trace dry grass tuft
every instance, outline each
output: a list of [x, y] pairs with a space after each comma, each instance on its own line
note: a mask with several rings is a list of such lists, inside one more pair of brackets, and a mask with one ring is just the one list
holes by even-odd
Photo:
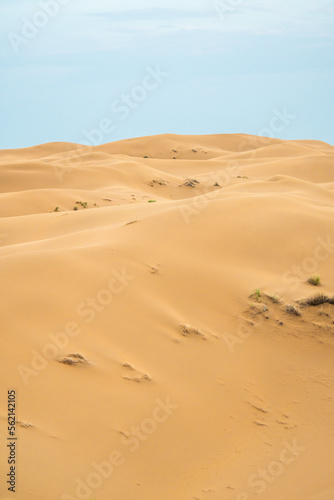
[[266, 295], [272, 302], [276, 304], [280, 304], [282, 301], [278, 295], [277, 294], [269, 295], [270, 294]]
[[290, 314], [297, 316], [301, 316], [301, 314], [300, 310], [296, 306], [289, 304], [285, 306], [285, 311]]
[[68, 355], [58, 359], [58, 362], [66, 365], [75, 366], [79, 364], [89, 364], [89, 362], [83, 355], [79, 354], [70, 354]]
[[321, 305], [327, 303], [334, 305], [334, 296], [330, 297], [324, 294], [320, 293], [299, 301], [300, 305], [309, 307], [310, 306], [316, 306]]
[[197, 329], [192, 327], [188, 325], [180, 325], [181, 333], [184, 336], [188, 336], [192, 335], [199, 336], [205, 339], [206, 338], [204, 334]]

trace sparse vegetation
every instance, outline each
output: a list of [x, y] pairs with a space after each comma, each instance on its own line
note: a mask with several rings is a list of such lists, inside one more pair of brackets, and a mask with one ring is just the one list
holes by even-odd
[[334, 296], [330, 297], [324, 294], [320, 293], [320, 294], [313, 295], [313, 296], [299, 301], [299, 304], [303, 306], [316, 306], [328, 303], [332, 305], [334, 305]]
[[289, 314], [291, 314], [297, 316], [301, 316], [301, 313], [298, 307], [297, 307], [293, 305], [289, 304], [285, 306], [285, 311]]
[[203, 337], [201, 338], [206, 339], [205, 335], [197, 329], [192, 327], [188, 325], [180, 325], [181, 334], [184, 336], [186, 336], [193, 335]]
[[80, 205], [84, 208], [86, 209], [88, 207], [88, 203], [86, 202], [81, 201], [77, 201], [76, 204], [76, 205]]
[[155, 184], [157, 184], [161, 186], [167, 185], [167, 181], [166, 181], [163, 179], [153, 179], [151, 183], [150, 184], [151, 187], [154, 187]]
[[318, 275], [313, 275], [308, 279], [308, 283], [314, 286], [320, 286], [321, 284], [321, 277]]
[[75, 205], [73, 209], [76, 211], [78, 210], [78, 206]]
[[147, 155], [145, 155], [144, 158], [147, 159], [150, 157]]
[[281, 302], [281, 301], [280, 297], [276, 294], [271, 294], [273, 295], [267, 295], [267, 296], [270, 300], [276, 304], [280, 304]]
[[214, 185], [214, 187], [220, 187], [219, 183], [217, 181]]
[[252, 315], [256, 315], [267, 312], [269, 310], [267, 306], [264, 304], [255, 303], [253, 302], [254, 303], [249, 303], [249, 309], [252, 313]]
[[89, 361], [81, 354], [70, 354], [61, 358], [58, 358], [58, 362], [64, 364], [74, 366], [80, 364], [89, 364]]
[[57, 206], [54, 210], [54, 212], [59, 212], [59, 207]]
[[262, 294], [260, 290], [261, 289], [256, 289], [254, 292], [253, 291], [249, 297], [259, 302], [260, 302], [262, 298]]
[[148, 200], [148, 203], [153, 203], [157, 201], [158, 200]]
[[198, 183], [200, 182], [195, 179], [188, 179], [188, 181], [187, 179], [183, 185], [182, 183], [182, 186], [191, 187], [193, 188], [196, 187], [196, 184], [200, 184]]

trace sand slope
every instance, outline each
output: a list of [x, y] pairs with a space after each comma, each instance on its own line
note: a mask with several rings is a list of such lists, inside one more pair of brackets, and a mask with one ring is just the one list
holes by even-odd
[[[299, 307], [296, 301], [319, 292], [334, 296], [334, 147], [315, 141], [286, 141], [241, 135], [189, 136], [169, 135], [128, 140], [96, 147], [59, 143], [0, 153], [0, 173], [1, 359], [1, 436], [0, 471], [7, 475], [7, 389], [17, 389], [18, 427], [17, 500], [95, 499], [100, 500], [249, 500], [332, 500], [334, 496], [332, 461], [334, 446], [334, 306], [328, 303], [314, 307]], [[313, 274], [321, 275], [322, 287], [313, 287], [306, 281]], [[285, 306], [291, 304], [301, 309], [301, 317], [286, 313]], [[14, 498], [1, 479], [0, 499]]]

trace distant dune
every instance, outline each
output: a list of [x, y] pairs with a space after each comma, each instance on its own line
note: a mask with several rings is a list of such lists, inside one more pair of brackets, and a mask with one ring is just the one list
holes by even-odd
[[[333, 500], [334, 399], [334, 147], [317, 141], [286, 141], [240, 134], [204, 136], [163, 135], [121, 141], [96, 147], [57, 143], [0, 152], [1, 378], [0, 499], [37, 500]], [[17, 490], [15, 497], [7, 488], [7, 390], [16, 389], [17, 407]]]

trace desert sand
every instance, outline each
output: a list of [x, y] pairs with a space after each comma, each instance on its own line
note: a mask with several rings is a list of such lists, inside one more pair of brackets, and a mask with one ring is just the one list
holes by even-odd
[[[334, 287], [334, 147], [317, 141], [290, 141], [242, 135], [187, 136], [163, 135], [122, 141], [95, 147], [64, 143], [52, 143], [25, 149], [0, 151], [1, 385], [0, 499], [37, 500], [284, 500], [333, 500], [334, 399]], [[16, 494], [7, 490], [7, 390], [16, 390], [17, 428]], [[330, 298], [318, 306], [306, 306], [299, 302], [320, 293]], [[313, 274], [322, 277], [318, 287], [307, 282]]]

